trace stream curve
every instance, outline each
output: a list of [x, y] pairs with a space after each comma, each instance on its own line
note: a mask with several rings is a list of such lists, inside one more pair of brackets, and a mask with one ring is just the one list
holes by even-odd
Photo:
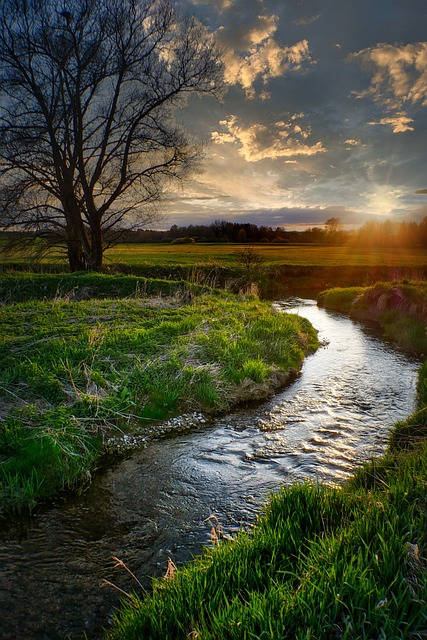
[[297, 313], [308, 318], [317, 329], [324, 346], [305, 360], [301, 373], [291, 385], [266, 403], [209, 421], [197, 428], [155, 440], [98, 474], [86, 491], [79, 496], [63, 497], [31, 518], [15, 520], [0, 529], [0, 639], [54, 640], [68, 638], [100, 638], [121, 596], [111, 587], [100, 588], [102, 579], [110, 580], [122, 589], [129, 590], [137, 587], [125, 570], [114, 570], [113, 556], [121, 558], [146, 586], [151, 576], [165, 574], [168, 556], [176, 563], [187, 561], [209, 543], [212, 523], [219, 522], [225, 532], [232, 533], [252, 523], [269, 493], [284, 484], [309, 478], [334, 483], [344, 480], [360, 462], [384, 450], [388, 431], [395, 421], [404, 418], [414, 409], [418, 362], [379, 340], [373, 333], [343, 316], [317, 308], [315, 301], [295, 298], [275, 303], [277, 309]]

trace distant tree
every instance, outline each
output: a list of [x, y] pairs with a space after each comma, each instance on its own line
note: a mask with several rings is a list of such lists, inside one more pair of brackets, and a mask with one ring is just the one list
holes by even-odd
[[154, 207], [161, 197], [165, 182], [183, 177], [201, 153], [173, 119], [173, 112], [188, 94], [218, 95], [222, 81], [221, 55], [211, 35], [194, 19], [187, 19], [177, 13], [174, 0], [1, 0], [0, 12], [0, 228], [23, 229], [66, 245], [71, 270], [101, 270], [104, 249], [117, 240], [119, 230], [125, 226], [143, 227], [156, 216]]
[[185, 236], [183, 237], [178, 237], [172, 240], [171, 243], [172, 244], [193, 244], [195, 243], [195, 239], [189, 236]]
[[339, 242], [342, 238], [342, 227], [341, 220], [336, 217], [332, 217], [327, 219], [325, 223], [326, 241], [330, 243], [335, 243]]
[[332, 218], [327, 219], [325, 223], [325, 229], [328, 235], [335, 236], [342, 228], [341, 220], [340, 219], [335, 217], [330, 217]]
[[233, 255], [239, 265], [244, 267], [246, 269], [250, 269], [263, 263], [265, 260], [264, 256], [258, 250], [253, 247], [248, 246], [244, 248], [238, 249], [234, 251]]
[[423, 247], [427, 247], [427, 217], [424, 217], [422, 221], [419, 224], [418, 234], [420, 245]]
[[246, 229], [242, 228], [238, 231], [237, 240], [237, 241], [241, 243], [245, 243], [247, 239], [247, 235], [245, 230]]

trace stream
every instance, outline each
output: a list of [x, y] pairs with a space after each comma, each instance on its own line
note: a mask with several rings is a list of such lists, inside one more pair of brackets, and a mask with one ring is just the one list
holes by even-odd
[[218, 522], [226, 533], [231, 534], [252, 523], [269, 493], [283, 485], [309, 478], [334, 484], [348, 477], [357, 464], [383, 451], [389, 428], [414, 410], [419, 362], [401, 353], [379, 339], [369, 330], [343, 316], [317, 308], [315, 301], [295, 298], [275, 303], [276, 308], [306, 316], [316, 328], [323, 343], [316, 353], [306, 358], [301, 373], [292, 384], [268, 402], [205, 422], [192, 429], [153, 440], [97, 474], [87, 489], [80, 495], [62, 497], [30, 517], [3, 524], [0, 531], [0, 639], [51, 640], [101, 638], [121, 595], [111, 586], [101, 587], [102, 578], [111, 581], [124, 590], [137, 589], [136, 585], [123, 568], [114, 568], [113, 555], [123, 560], [146, 587], [152, 576], [164, 575], [169, 557], [177, 564], [187, 561], [209, 544], [212, 523]]

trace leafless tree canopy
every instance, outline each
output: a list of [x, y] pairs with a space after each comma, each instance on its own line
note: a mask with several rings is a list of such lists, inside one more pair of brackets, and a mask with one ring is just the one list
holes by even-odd
[[189, 93], [218, 95], [222, 81], [221, 55], [211, 35], [195, 20], [177, 15], [172, 0], [69, 0], [63, 3], [53, 0], [3, 0], [0, 11], [0, 226], [4, 228], [23, 228], [65, 242], [71, 270], [101, 269], [104, 250], [126, 218], [141, 226], [153, 217], [153, 204], [159, 200], [165, 181], [182, 177], [200, 153], [173, 119], [173, 111]]

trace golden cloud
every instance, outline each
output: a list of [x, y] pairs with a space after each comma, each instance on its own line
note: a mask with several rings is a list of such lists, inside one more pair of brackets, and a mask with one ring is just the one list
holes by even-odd
[[407, 131], [414, 131], [414, 127], [410, 126], [411, 123], [413, 123], [413, 119], [402, 113], [391, 117], [387, 117], [381, 118], [378, 122], [372, 121], [367, 124], [372, 125], [388, 125], [392, 127], [393, 133], [399, 133]]
[[[240, 84], [249, 98], [255, 97], [254, 82], [258, 79], [262, 79], [265, 85], [269, 79], [281, 76], [290, 71], [299, 71], [306, 65], [315, 63], [310, 54], [308, 40], [303, 40], [291, 46], [280, 46], [273, 36], [277, 29], [278, 16], [257, 16], [258, 24], [246, 34], [247, 52], [241, 53], [229, 48], [225, 54], [225, 79], [228, 84]], [[268, 94], [264, 93], [264, 98]]]
[[397, 111], [392, 116], [370, 124], [383, 124], [392, 126], [394, 133], [414, 130], [410, 125], [413, 121], [404, 110], [408, 105], [416, 105], [427, 106], [427, 42], [419, 42], [405, 45], [380, 44], [375, 47], [362, 50], [352, 55], [352, 59], [359, 60], [362, 64], [372, 75], [370, 86], [364, 91], [354, 94], [359, 98], [370, 97], [377, 103], [385, 105], [390, 111]]
[[225, 144], [232, 143], [239, 147], [238, 153], [248, 162], [256, 162], [265, 159], [293, 158], [297, 156], [314, 156], [327, 150], [320, 141], [311, 145], [306, 142], [310, 134], [310, 128], [296, 122], [296, 118], [301, 118], [302, 114], [293, 114], [288, 122], [279, 121], [268, 127], [264, 124], [256, 123], [246, 126], [239, 124], [237, 117], [233, 115], [219, 123], [226, 130], [221, 132], [216, 131], [211, 134], [213, 142], [217, 144]]
[[274, 15], [270, 16], [262, 16], [257, 16], [259, 22], [258, 26], [250, 30], [247, 35], [247, 38], [251, 46], [256, 46], [260, 44], [272, 36], [276, 32], [277, 28], [278, 16]]

